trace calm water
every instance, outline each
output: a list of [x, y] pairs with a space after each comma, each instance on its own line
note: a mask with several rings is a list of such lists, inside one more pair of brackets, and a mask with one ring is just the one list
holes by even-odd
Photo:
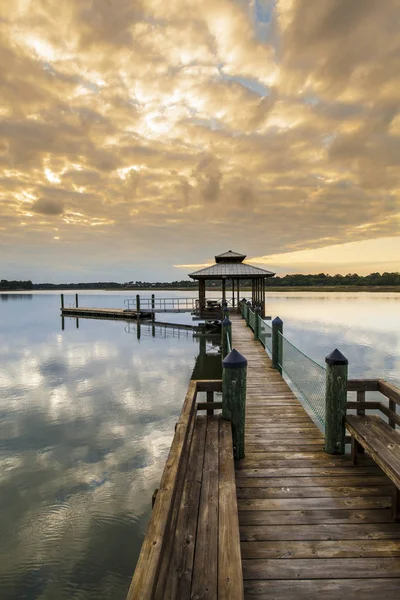
[[[66, 319], [63, 332], [59, 315], [59, 294], [0, 294], [0, 598], [5, 599], [102, 599], [123, 600], [129, 585], [149, 515], [153, 490], [157, 487], [183, 400], [199, 351], [199, 342], [188, 332], [177, 337], [152, 337], [150, 328], [144, 326], [138, 340], [136, 326], [117, 321], [80, 320], [78, 329], [74, 319]], [[400, 385], [400, 295], [368, 294], [271, 294], [268, 299], [268, 314], [283, 318], [285, 336], [319, 362], [336, 346], [349, 358], [350, 377], [383, 377]], [[81, 293], [80, 306], [122, 307], [126, 293]], [[190, 322], [190, 315], [168, 315], [168, 320]], [[215, 355], [217, 348], [212, 340], [207, 340], [206, 353]], [[189, 296], [188, 292], [168, 292], [168, 296]], [[73, 305], [74, 296], [66, 296], [66, 306]]]

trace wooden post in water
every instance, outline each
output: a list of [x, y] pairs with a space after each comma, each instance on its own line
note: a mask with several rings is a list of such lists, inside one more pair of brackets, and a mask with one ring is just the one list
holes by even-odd
[[228, 337], [229, 341], [230, 348], [232, 345], [232, 338], [231, 327], [232, 323], [228, 317], [225, 317], [221, 324], [221, 348], [222, 360], [229, 354], [228, 343]]
[[324, 449], [326, 453], [335, 455], [345, 453], [345, 420], [347, 397], [348, 359], [336, 348], [332, 353], [325, 358], [326, 365], [325, 426], [325, 444]]
[[78, 301], [78, 293], [76, 293], [75, 296], [75, 300], [76, 308], [80, 307], [79, 306]]
[[138, 293], [136, 296], [136, 310], [138, 314], [140, 311], [140, 296]]
[[137, 320], [137, 339], [140, 340], [141, 336], [141, 325], [140, 320]]
[[151, 296], [151, 302], [152, 318], [153, 322], [155, 319], [155, 296], [153, 293]]
[[65, 309], [64, 308], [64, 294], [61, 294], [61, 310]]
[[282, 376], [282, 368], [283, 346], [282, 340], [283, 332], [283, 321], [277, 316], [272, 322], [272, 364], [273, 368], [277, 369]]
[[255, 340], [259, 340], [260, 334], [260, 315], [261, 311], [260, 307], [256, 306], [254, 311], [255, 315], [254, 337]]
[[246, 392], [247, 359], [234, 349], [223, 359], [222, 388], [222, 417], [227, 420], [231, 421], [233, 445], [234, 459], [237, 460], [243, 459], [245, 455], [245, 414]]

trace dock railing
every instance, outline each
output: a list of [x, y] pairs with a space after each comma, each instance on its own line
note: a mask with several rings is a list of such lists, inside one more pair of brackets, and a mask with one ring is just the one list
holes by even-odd
[[198, 303], [198, 299], [193, 297], [174, 297], [160, 298], [153, 295], [150, 297], [143, 297], [138, 294], [133, 298], [128, 298], [123, 301], [127, 310], [131, 310], [149, 312], [193, 312], [196, 310]]
[[[347, 360], [337, 349], [325, 358], [325, 366], [314, 360], [288, 340], [283, 333], [283, 323], [279, 317], [273, 320], [271, 326], [251, 307], [243, 303], [242, 314], [248, 325], [255, 333], [255, 339], [259, 340], [271, 358], [274, 367], [287, 377], [288, 383], [300, 396], [309, 407], [322, 427], [325, 431], [325, 450], [329, 453], [344, 453], [344, 444], [350, 440], [345, 437], [343, 424], [346, 409], [356, 409], [358, 414], [362, 414], [366, 408], [379, 411], [388, 418], [391, 427], [400, 426], [400, 417], [396, 412], [396, 406], [400, 404], [400, 390], [391, 384], [381, 379], [356, 380], [347, 378]], [[367, 391], [381, 392], [388, 400], [388, 405], [378, 401], [365, 402], [365, 395]], [[347, 392], [357, 391], [357, 402], [347, 401]]]

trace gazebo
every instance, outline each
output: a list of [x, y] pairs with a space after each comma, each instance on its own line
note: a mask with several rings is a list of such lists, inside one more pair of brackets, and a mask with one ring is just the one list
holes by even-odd
[[[252, 291], [252, 295], [251, 299], [252, 305], [260, 307], [262, 316], [265, 316], [265, 280], [270, 277], [274, 277], [275, 273], [244, 263], [246, 256], [229, 250], [228, 252], [215, 256], [215, 264], [192, 273], [188, 275], [193, 279], [199, 281], [199, 315], [203, 318], [215, 318], [216, 314], [216, 309], [220, 309], [215, 300], [206, 300], [206, 280], [222, 280], [222, 302], [224, 301], [233, 307], [239, 307], [240, 301], [240, 281], [244, 282], [251, 279]], [[232, 292], [231, 301], [227, 296], [227, 282], [231, 281], [231, 288]]]

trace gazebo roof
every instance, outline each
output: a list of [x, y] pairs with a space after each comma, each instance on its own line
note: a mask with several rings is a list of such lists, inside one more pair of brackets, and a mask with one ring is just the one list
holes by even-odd
[[215, 262], [218, 263], [222, 263], [227, 262], [232, 263], [241, 263], [246, 257], [246, 255], [240, 254], [229, 250], [229, 251], [216, 256], [215, 257]]
[[247, 257], [245, 255], [230, 251], [216, 256], [216, 264], [199, 270], [188, 275], [193, 279], [222, 279], [226, 278], [233, 279], [255, 279], [271, 277], [276, 273], [243, 263], [243, 260]]

